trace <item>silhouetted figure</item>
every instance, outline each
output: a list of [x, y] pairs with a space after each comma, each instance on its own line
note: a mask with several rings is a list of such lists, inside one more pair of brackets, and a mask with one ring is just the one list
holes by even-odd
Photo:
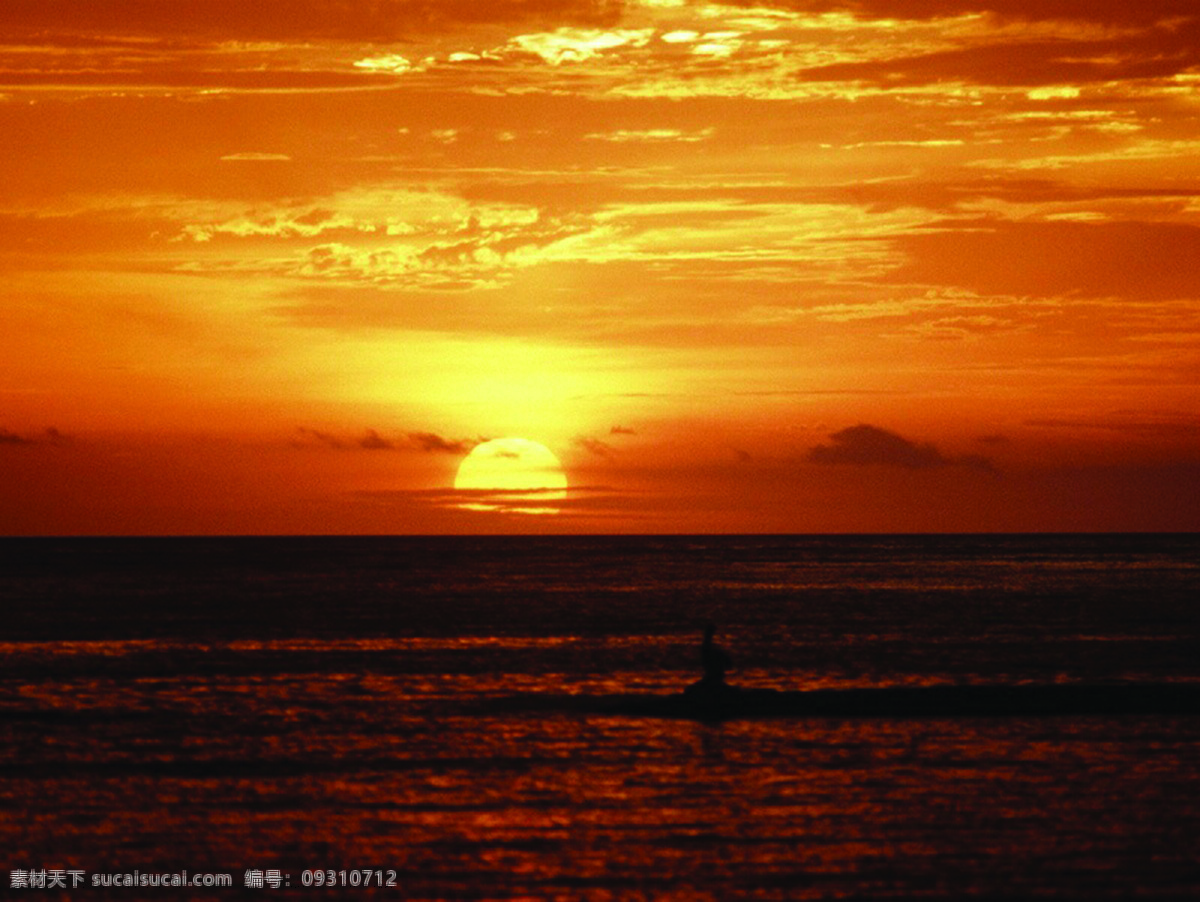
[[705, 627], [704, 638], [701, 650], [701, 661], [704, 673], [701, 684], [707, 687], [715, 688], [725, 686], [725, 673], [732, 663], [730, 658], [723, 648], [713, 642], [713, 638], [715, 631], [715, 625], [709, 622]]
[[742, 694], [740, 689], [725, 682], [725, 675], [732, 663], [730, 657], [723, 648], [713, 642], [715, 625], [709, 622], [705, 627], [700, 656], [703, 672], [702, 678], [684, 689], [684, 697], [691, 706], [691, 715], [706, 719], [719, 719], [730, 714], [737, 704]]

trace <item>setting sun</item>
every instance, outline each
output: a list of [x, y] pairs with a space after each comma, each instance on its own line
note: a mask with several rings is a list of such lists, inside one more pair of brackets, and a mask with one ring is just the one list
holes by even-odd
[[459, 505], [462, 509], [485, 511], [503, 510], [523, 514], [554, 514], [559, 509], [551, 503], [565, 500], [568, 482], [560, 463], [553, 453], [542, 444], [522, 438], [503, 438], [480, 443], [459, 465], [454, 484], [454, 490], [470, 494]]

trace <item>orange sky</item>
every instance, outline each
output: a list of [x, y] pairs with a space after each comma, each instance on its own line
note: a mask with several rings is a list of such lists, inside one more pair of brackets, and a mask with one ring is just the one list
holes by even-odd
[[[0, 533], [1200, 530], [1200, 11], [1193, 0], [788, 0], [716, 4], [655, 0], [253, 0], [3, 0], [0, 24]], [[452, 489], [457, 464], [482, 439], [532, 438], [558, 454], [572, 487], [555, 516], [464, 509]]]

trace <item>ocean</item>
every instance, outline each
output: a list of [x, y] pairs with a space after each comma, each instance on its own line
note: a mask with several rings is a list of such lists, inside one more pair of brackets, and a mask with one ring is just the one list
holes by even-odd
[[[84, 898], [129, 898], [175, 882], [167, 898], [336, 896], [409, 899], [1087, 899], [1200, 897], [1200, 706], [1200, 535], [975, 536], [420, 537], [11, 539], [0, 541], [0, 825], [5, 889], [58, 885]], [[670, 700], [700, 676], [699, 641], [709, 621], [733, 662], [729, 683], [797, 698], [870, 696], [873, 709], [702, 717], [630, 707], [630, 699]], [[921, 713], [899, 702], [953, 689], [956, 709]], [[988, 701], [997, 691], [1050, 700], [1038, 710], [1003, 710]], [[1135, 703], [1105, 705], [1128, 689]]]

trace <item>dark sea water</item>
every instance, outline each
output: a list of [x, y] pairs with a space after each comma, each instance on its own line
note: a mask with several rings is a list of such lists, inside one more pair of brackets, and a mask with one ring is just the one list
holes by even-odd
[[[588, 700], [677, 693], [697, 678], [700, 629], [710, 619], [734, 661], [731, 683], [779, 691], [873, 689], [884, 699], [927, 686], [1000, 687], [1136, 688], [1142, 697], [1200, 686], [1200, 536], [868, 537], [88, 539], [5, 540], [0, 546], [0, 828], [6, 891], [19, 871], [77, 873], [81, 898], [322, 898], [318, 883], [372, 882], [337, 895], [411, 899], [618, 899], [1175, 898], [1200, 896], [1200, 711], [1188, 707], [999, 714], [984, 707], [947, 716], [776, 716], [707, 721], [596, 709]], [[101, 875], [186, 872], [231, 874], [231, 889], [95, 889]], [[249, 880], [278, 878], [279, 889], [244, 887]]]

